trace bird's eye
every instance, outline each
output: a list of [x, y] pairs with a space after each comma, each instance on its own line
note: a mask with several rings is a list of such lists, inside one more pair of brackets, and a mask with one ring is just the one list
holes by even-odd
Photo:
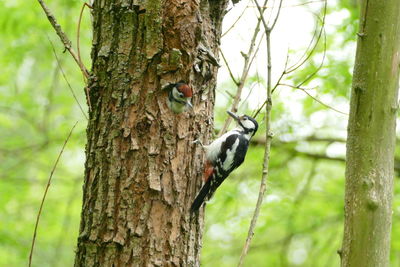
[[180, 97], [183, 97], [184, 96], [182, 92], [180, 92], [178, 93]]

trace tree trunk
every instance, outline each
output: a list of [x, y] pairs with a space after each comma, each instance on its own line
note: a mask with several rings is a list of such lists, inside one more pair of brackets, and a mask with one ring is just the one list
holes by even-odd
[[[211, 137], [213, 122], [214, 91], [216, 80], [217, 64], [212, 58], [217, 55], [221, 32], [221, 24], [228, 0], [199, 1], [173, 0], [164, 1], [158, 0], [95, 0], [93, 8], [93, 22], [92, 73], [89, 84], [92, 107], [87, 131], [86, 164], [80, 232], [74, 266], [199, 266], [203, 221], [203, 211], [198, 217], [189, 213], [190, 206], [202, 182], [203, 151], [190, 143], [200, 137], [206, 144]], [[177, 82], [185, 79], [193, 88], [194, 111], [176, 115], [169, 110], [166, 103], [167, 93], [160, 89], [167, 84]]]
[[398, 107], [397, 99], [398, 91], [400, 28], [400, 6], [397, 0], [364, 0], [362, 3], [360, 25], [352, 89], [348, 130], [346, 174], [345, 213], [345, 222], [343, 244], [341, 255], [341, 266], [389, 266], [391, 222], [392, 211], [391, 207], [394, 169], [395, 129], [396, 114]]

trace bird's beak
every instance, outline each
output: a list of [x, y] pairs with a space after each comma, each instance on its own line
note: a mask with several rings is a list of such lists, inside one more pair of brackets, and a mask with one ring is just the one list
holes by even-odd
[[227, 111], [227, 112], [235, 121], [239, 121], [240, 117], [239, 119], [239, 116], [238, 116], [234, 113], [230, 111]]
[[187, 100], [186, 103], [186, 104], [189, 108], [193, 109], [193, 106], [191, 102], [189, 101], [191, 100]]

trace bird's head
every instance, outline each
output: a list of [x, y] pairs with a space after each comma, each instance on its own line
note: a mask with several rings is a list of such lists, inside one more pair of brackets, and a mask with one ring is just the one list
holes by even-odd
[[188, 107], [193, 108], [192, 104], [191, 103], [191, 99], [193, 95], [193, 92], [191, 87], [185, 83], [179, 82], [173, 87], [172, 92], [174, 98], [182, 102], [185, 102]]
[[238, 124], [239, 128], [244, 131], [245, 134], [249, 134], [251, 138], [254, 135], [258, 129], [258, 125], [257, 121], [253, 118], [247, 115], [245, 115], [239, 116], [232, 112], [228, 111], [227, 112]]

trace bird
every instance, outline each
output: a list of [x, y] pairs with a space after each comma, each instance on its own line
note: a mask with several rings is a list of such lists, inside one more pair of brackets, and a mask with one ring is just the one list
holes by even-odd
[[196, 212], [206, 200], [209, 200], [213, 195], [216, 190], [221, 184], [230, 174], [234, 170], [242, 164], [245, 158], [249, 145], [250, 140], [258, 130], [258, 122], [253, 118], [247, 115], [239, 116], [230, 111], [226, 111], [237, 123], [237, 127], [218, 138], [208, 145], [203, 145], [198, 139], [193, 142], [199, 144], [206, 150], [206, 161], [204, 169], [205, 184], [202, 187], [191, 205], [191, 211]]
[[191, 99], [193, 95], [193, 91], [191, 87], [189, 85], [182, 81], [180, 81], [180, 82], [172, 84], [167, 85], [164, 89], [164, 90], [168, 90], [168, 94], [167, 103], [168, 107], [175, 113], [177, 114], [181, 113], [185, 111], [189, 108], [193, 108], [193, 106], [191, 102]]

